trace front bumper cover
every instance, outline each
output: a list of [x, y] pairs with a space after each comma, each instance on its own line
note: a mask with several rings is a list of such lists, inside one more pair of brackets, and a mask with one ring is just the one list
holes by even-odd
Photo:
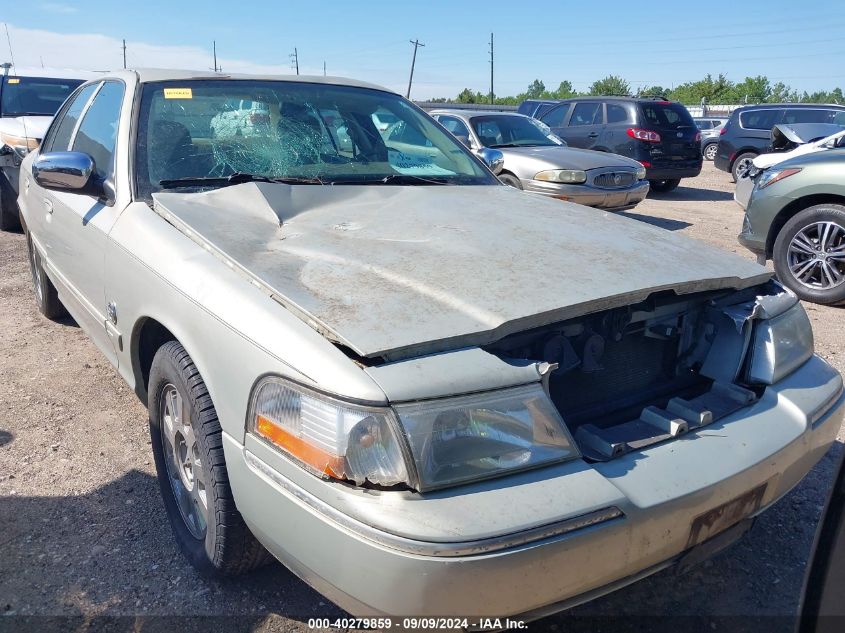
[[646, 197], [650, 186], [647, 180], [639, 181], [631, 187], [626, 189], [602, 189], [585, 184], [578, 185], [546, 182], [534, 180], [521, 180], [524, 191], [564, 200], [592, 207], [609, 210], [622, 210], [634, 207]]
[[[693, 434], [600, 464], [571, 463], [564, 475], [539, 477], [556, 469], [540, 469], [532, 480], [527, 474], [465, 486], [435, 494], [367, 493], [367, 512], [342, 523], [332, 519], [312, 503], [314, 495], [292, 481], [299, 475], [268, 448], [248, 438], [245, 446], [224, 435], [226, 459], [238, 506], [250, 528], [271, 552], [308, 583], [353, 614], [497, 616], [550, 613], [577, 604], [658, 570], [679, 557], [688, 547], [693, 519], [759, 486], [766, 486], [761, 508], [768, 507], [798, 483], [826, 451], [836, 437], [843, 415], [842, 377], [826, 363], [815, 356], [793, 373], [767, 390], [757, 402]], [[537, 533], [537, 540], [515, 541], [506, 549], [444, 555], [443, 551], [468, 541], [460, 527], [496, 523], [499, 537], [523, 533], [527, 509], [536, 506], [533, 516], [542, 521], [560, 507], [569, 512], [556, 523], [597, 511], [597, 506], [618, 508], [624, 516], [609, 516], [560, 535]], [[320, 501], [336, 509], [346, 496], [362, 493], [312, 478], [326, 493]], [[396, 536], [435, 546], [427, 554], [396, 545]], [[367, 536], [366, 529], [388, 534], [395, 542], [380, 542]], [[510, 505], [489, 503], [489, 498], [511, 498]], [[513, 530], [501, 526], [511, 521]]]

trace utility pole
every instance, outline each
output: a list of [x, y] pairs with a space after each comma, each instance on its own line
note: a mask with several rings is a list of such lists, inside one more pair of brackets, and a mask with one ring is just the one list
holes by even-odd
[[213, 55], [214, 69], [213, 67], [214, 72], [219, 72], [220, 68], [219, 70], [217, 63], [216, 48], [216, 40], [213, 40]]
[[323, 75], [326, 76], [326, 63], [324, 60], [323, 65]]
[[490, 38], [490, 93], [489, 97], [491, 106], [494, 102], [494, 37], [491, 31]]
[[295, 69], [297, 75], [299, 75], [298, 52], [296, 46], [293, 53], [289, 56], [291, 59], [291, 67]]
[[410, 98], [410, 95], [413, 77], [416, 56], [418, 47], [422, 46], [426, 46], [417, 39], [409, 41], [414, 45], [414, 50], [411, 67], [408, 88], [406, 95], [406, 98]]
[[126, 42], [124, 38], [122, 41], [123, 61], [123, 68], [125, 69], [127, 68], [126, 51]]

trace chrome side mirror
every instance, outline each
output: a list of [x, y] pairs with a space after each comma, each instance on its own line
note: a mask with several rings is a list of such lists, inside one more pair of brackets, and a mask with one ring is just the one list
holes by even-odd
[[87, 154], [79, 152], [51, 152], [40, 155], [32, 164], [32, 173], [37, 184], [46, 189], [100, 195], [100, 191], [95, 191], [92, 177], [95, 172], [95, 164], [93, 158]]
[[502, 171], [504, 164], [504, 156], [502, 152], [496, 149], [484, 147], [475, 151], [476, 154], [495, 175], [497, 175]]

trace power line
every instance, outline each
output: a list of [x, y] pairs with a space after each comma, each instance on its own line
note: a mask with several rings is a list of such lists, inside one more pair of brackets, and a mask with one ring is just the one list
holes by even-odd
[[291, 62], [291, 68], [296, 70], [296, 75], [299, 75], [298, 51], [295, 46], [293, 53], [289, 55]]
[[408, 87], [406, 95], [406, 98], [410, 99], [410, 95], [413, 78], [415, 63], [416, 56], [418, 47], [422, 46], [426, 46], [417, 39], [409, 41], [414, 45], [414, 49], [411, 66]]

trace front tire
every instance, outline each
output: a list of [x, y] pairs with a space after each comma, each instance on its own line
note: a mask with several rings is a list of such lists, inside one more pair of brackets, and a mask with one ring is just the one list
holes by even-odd
[[515, 176], [509, 173], [501, 173], [498, 177], [502, 183], [519, 190], [523, 190], [523, 187], [519, 179]]
[[807, 208], [788, 220], [778, 233], [773, 250], [774, 267], [780, 281], [793, 291], [800, 299], [824, 305], [831, 305], [845, 302], [845, 206], [837, 204], [821, 204]]
[[746, 152], [739, 155], [735, 160], [732, 167], [732, 177], [734, 182], [737, 182], [739, 175], [749, 167], [754, 158], [756, 158], [758, 154], [751, 152]]
[[704, 159], [710, 161], [714, 161], [717, 151], [718, 143], [708, 143], [704, 148], [702, 154]]
[[173, 533], [182, 551], [194, 567], [202, 573], [212, 576], [227, 576], [245, 573], [269, 561], [272, 557], [253, 536], [236, 507], [229, 482], [222, 448], [222, 432], [216, 412], [204, 382], [191, 358], [179, 342], [171, 341], [162, 346], [156, 353], [151, 366], [148, 393], [148, 402], [151, 438], [160, 490]]
[[662, 193], [670, 192], [678, 187], [681, 179], [664, 179], [662, 180], [650, 180], [650, 190], [655, 192]]
[[33, 288], [38, 309], [41, 314], [51, 320], [58, 320], [67, 316], [67, 312], [60, 300], [55, 287], [44, 270], [41, 256], [34, 244], [31, 235], [27, 234], [27, 245]]

